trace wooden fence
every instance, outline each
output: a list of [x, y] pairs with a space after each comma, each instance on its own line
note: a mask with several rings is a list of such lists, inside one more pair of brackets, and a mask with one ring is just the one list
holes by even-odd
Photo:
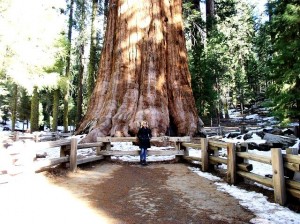
[[[240, 177], [248, 179], [274, 189], [275, 202], [276, 202], [282, 205], [286, 203], [288, 193], [294, 197], [300, 199], [300, 182], [295, 180], [286, 178], [285, 174], [291, 172], [300, 172], [300, 156], [296, 155], [288, 154], [283, 155], [281, 148], [272, 148], [270, 157], [258, 155], [247, 152], [247, 144], [237, 144], [224, 142], [205, 138], [201, 138], [198, 143], [191, 143], [191, 139], [188, 137], [157, 137], [150, 140], [154, 142], [170, 142], [174, 144], [174, 150], [156, 151], [149, 150], [149, 155], [174, 155], [188, 161], [198, 161], [202, 171], [207, 172], [211, 169], [212, 166], [220, 164], [227, 164], [227, 182], [230, 184], [236, 184]], [[111, 142], [136, 142], [136, 137], [123, 138], [105, 137], [101, 137], [97, 139], [97, 141], [104, 144], [98, 147], [97, 154], [102, 155], [107, 157], [112, 156], [130, 155], [135, 156], [139, 155], [139, 150], [125, 151], [121, 151], [111, 150]], [[272, 173], [271, 177], [262, 176], [251, 172], [253, 166], [248, 160], [268, 164], [272, 166]], [[200, 149], [199, 150], [200, 157], [193, 157], [188, 155], [188, 148]], [[227, 149], [227, 156], [225, 157], [219, 155], [219, 150], [222, 148]]]
[[[247, 145], [236, 145], [236, 144], [210, 140], [203, 138], [199, 144], [187, 143], [181, 143], [186, 150], [188, 147], [199, 149], [201, 152], [201, 157], [197, 157], [183, 156], [188, 161], [199, 161], [202, 171], [209, 171], [209, 165], [223, 164], [227, 164], [227, 182], [231, 184], [237, 184], [238, 176], [240, 177], [252, 180], [266, 186], [274, 189], [275, 202], [276, 202], [282, 205], [286, 203], [286, 194], [288, 193], [294, 197], [300, 199], [300, 182], [286, 177], [285, 174], [291, 172], [300, 172], [300, 156], [290, 154], [282, 154], [282, 150], [279, 148], [272, 148], [270, 157], [254, 154], [247, 152]], [[251, 172], [253, 166], [247, 161], [251, 160], [261, 163], [272, 165], [272, 173], [271, 177], [266, 177]], [[227, 149], [227, 158], [221, 157], [218, 152], [221, 147]], [[286, 151], [289, 153], [289, 150]]]
[[62, 138], [70, 137], [71, 135], [71, 133], [52, 132], [41, 132], [27, 133], [13, 132], [10, 136], [11, 139], [15, 141], [29, 139], [29, 140], [33, 140], [36, 142], [45, 141], [49, 141], [58, 140]]
[[100, 160], [104, 159], [104, 156], [100, 155], [92, 156], [78, 159], [77, 156], [77, 150], [80, 149], [98, 147], [100, 147], [104, 144], [100, 142], [98, 143], [92, 143], [78, 144], [77, 140], [76, 138], [72, 138], [70, 139], [66, 139], [55, 141], [42, 142], [36, 143], [36, 148], [43, 149], [58, 147], [60, 147], [60, 157], [56, 158], [40, 160], [34, 163], [34, 171], [36, 172], [40, 172], [45, 170], [56, 165], [64, 164], [65, 163], [69, 163], [70, 171], [75, 172], [77, 168], [77, 165], [81, 164]]
[[[291, 154], [282, 154], [282, 150], [278, 148], [271, 148], [271, 157], [262, 156], [247, 152], [247, 145], [230, 143], [204, 138], [198, 139], [196, 143], [191, 141], [190, 137], [165, 137], [155, 137], [150, 140], [153, 142], [169, 143], [174, 146], [173, 149], [163, 150], [150, 150], [148, 155], [167, 156], [172, 155], [189, 162], [197, 161], [204, 172], [208, 172], [217, 165], [222, 164], [227, 164], [227, 182], [230, 184], [235, 184], [239, 181], [240, 177], [252, 180], [266, 186], [274, 189], [275, 202], [284, 205], [287, 199], [287, 193], [300, 200], [300, 182], [286, 177], [286, 173], [300, 172], [300, 156]], [[34, 168], [36, 172], [42, 171], [52, 166], [64, 163], [70, 163], [70, 171], [76, 171], [78, 165], [84, 163], [100, 160], [114, 156], [122, 156], [126, 155], [139, 156], [139, 150], [123, 151], [111, 150], [111, 142], [137, 142], [137, 137], [98, 137], [96, 143], [78, 144], [76, 138], [45, 142], [41, 142], [37, 143], [37, 148], [42, 149], [56, 147], [60, 147], [60, 158], [42, 160], [35, 163]], [[251, 172], [253, 165], [248, 162], [252, 160], [257, 162], [271, 165], [273, 173], [270, 177], [262, 176]], [[77, 149], [96, 147], [96, 155], [80, 159], [77, 158]], [[199, 149], [199, 157], [195, 157], [189, 156], [189, 148]], [[222, 148], [227, 149], [227, 155], [220, 156], [218, 151]], [[296, 153], [292, 150], [287, 150], [287, 153], [291, 152]]]

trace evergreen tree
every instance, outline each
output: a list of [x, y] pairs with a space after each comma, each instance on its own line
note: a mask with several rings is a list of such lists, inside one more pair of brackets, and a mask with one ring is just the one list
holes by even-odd
[[92, 6], [91, 21], [91, 25], [90, 44], [90, 51], [88, 69], [88, 76], [87, 87], [88, 85], [87, 94], [88, 98], [89, 98], [93, 90], [96, 78], [97, 70], [97, 66], [99, 58], [97, 58], [97, 29], [96, 27], [97, 17], [99, 6], [99, 1], [97, 0], [92, 0]]
[[205, 45], [205, 34], [207, 27], [205, 23], [202, 18], [200, 10], [199, 1], [187, 0], [183, 6], [184, 11], [185, 27], [185, 31], [187, 42], [187, 47], [189, 55], [189, 68], [191, 73], [193, 93], [195, 98], [195, 100], [199, 115], [203, 118], [204, 122], [208, 123], [208, 118], [216, 117], [215, 112], [217, 95], [214, 89], [214, 85], [216, 79], [214, 74], [207, 70], [209, 66], [208, 65], [208, 60], [206, 56]]
[[11, 116], [12, 126], [11, 130], [14, 131], [15, 131], [15, 129], [17, 118], [17, 112], [18, 96], [18, 85], [14, 83], [13, 86], [12, 93], [11, 110]]
[[271, 65], [271, 72], [270, 76], [272, 83], [269, 88], [269, 96], [272, 101], [273, 111], [275, 115], [281, 119], [285, 123], [295, 119], [300, 122], [300, 60], [300, 3], [296, 0], [289, 0], [285, 1], [273, 1], [272, 4], [275, 7], [271, 9], [272, 13], [272, 18], [270, 26], [272, 32], [277, 34], [274, 37], [273, 51]]
[[36, 85], [34, 88], [33, 94], [31, 100], [31, 108], [30, 125], [30, 130], [31, 132], [38, 131], [39, 129], [39, 97], [38, 88]]
[[76, 121], [76, 123], [79, 123], [82, 117], [83, 109], [82, 111], [83, 103], [83, 80], [86, 68], [86, 66], [84, 58], [85, 48], [87, 40], [87, 32], [86, 28], [87, 24], [87, 6], [88, 6], [85, 1], [81, 0], [76, 0], [76, 4], [75, 17], [76, 24], [75, 28], [78, 32], [78, 36], [75, 41], [76, 49], [75, 51], [76, 55], [76, 65], [74, 71], [74, 78], [73, 82], [75, 86], [73, 95], [75, 96], [76, 101], [76, 111], [74, 119], [71, 119]]
[[229, 113], [227, 112], [229, 104], [235, 103], [235, 105], [240, 105], [241, 109], [243, 110], [245, 102], [251, 98], [248, 80], [249, 80], [247, 76], [252, 74], [247, 72], [247, 66], [253, 54], [252, 45], [252, 39], [254, 35], [254, 25], [252, 8], [245, 1], [225, 0], [218, 0], [216, 3], [216, 25], [207, 43], [206, 51], [207, 67], [206, 71], [212, 74], [215, 74], [216, 82], [215, 90], [218, 96], [218, 100], [215, 104], [220, 111], [224, 110], [227, 118]]
[[[28, 127], [28, 122], [30, 119], [31, 108], [30, 105], [30, 96], [29, 96], [24, 88], [23, 87], [20, 91], [21, 94], [18, 106], [18, 117], [24, 124], [25, 120], [27, 124], [27, 129]], [[23, 127], [24, 129], [24, 126]]]
[[68, 132], [69, 120], [69, 100], [70, 92], [69, 94], [70, 88], [71, 68], [71, 56], [72, 40], [73, 20], [73, 13], [74, 1], [76, 0], [70, 0], [69, 10], [68, 29], [68, 34], [67, 32], [68, 38], [68, 49], [66, 57], [66, 63], [65, 76], [67, 83], [64, 90], [64, 116], [63, 120], [64, 132]]

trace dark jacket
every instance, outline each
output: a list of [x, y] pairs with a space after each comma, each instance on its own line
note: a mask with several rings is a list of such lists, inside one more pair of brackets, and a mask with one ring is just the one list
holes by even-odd
[[149, 128], [141, 127], [138, 132], [137, 136], [139, 141], [139, 147], [142, 148], [148, 148], [152, 147], [150, 145], [150, 138], [152, 138], [151, 130]]

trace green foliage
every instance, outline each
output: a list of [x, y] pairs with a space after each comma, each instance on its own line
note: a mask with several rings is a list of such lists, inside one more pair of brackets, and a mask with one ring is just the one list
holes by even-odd
[[22, 121], [29, 120], [30, 118], [30, 109], [31, 111], [30, 102], [30, 98], [27, 93], [25, 89], [21, 89], [20, 92], [20, 99], [18, 105], [18, 118]]
[[9, 89], [7, 85], [7, 80], [6, 82], [4, 72], [1, 72], [0, 70], [0, 116], [3, 121], [7, 121], [8, 120], [9, 104]]
[[268, 95], [272, 101], [274, 115], [278, 117], [283, 121], [289, 119], [297, 119], [300, 123], [300, 75], [300, 32], [299, 34], [300, 26], [300, 5], [299, 1], [288, 0], [290, 1], [276, 1], [273, 5], [273, 13], [272, 20], [270, 24], [270, 28], [272, 32], [276, 33], [273, 40], [273, 52], [270, 67], [271, 68], [270, 79], [273, 81], [268, 90]]
[[203, 34], [206, 28], [205, 22], [201, 19], [201, 13], [197, 7], [191, 2], [186, 2], [183, 6], [184, 10], [184, 14], [185, 32], [188, 42], [187, 44], [188, 48], [189, 60], [189, 68], [191, 73], [193, 93], [195, 98], [196, 105], [199, 114], [202, 118], [206, 116], [215, 116], [214, 107], [215, 109], [217, 98], [217, 93], [214, 88], [214, 84], [216, 79], [216, 75], [215, 70], [210, 69], [211, 62], [211, 57], [207, 56], [204, 45], [205, 44]]
[[189, 65], [192, 77], [192, 84], [197, 106], [201, 117], [205, 116], [212, 117], [218, 117], [223, 108], [228, 109], [228, 105], [235, 103], [236, 105], [241, 104], [242, 108], [244, 104], [251, 100], [254, 95], [254, 90], [258, 88], [254, 86], [257, 73], [257, 64], [255, 52], [253, 50], [253, 42], [255, 22], [254, 22], [252, 9], [247, 2], [243, 1], [229, 0], [215, 0], [216, 9], [216, 13], [213, 25], [210, 29], [208, 38], [203, 34], [207, 32], [205, 23], [201, 18], [201, 13], [193, 8], [193, 4], [189, 2], [184, 5], [185, 25], [185, 30], [188, 42], [189, 61]]

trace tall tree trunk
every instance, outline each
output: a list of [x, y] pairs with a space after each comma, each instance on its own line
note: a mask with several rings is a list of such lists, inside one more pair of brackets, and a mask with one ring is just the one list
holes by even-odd
[[69, 108], [68, 110], [69, 98], [69, 87], [70, 71], [71, 57], [70, 59], [71, 51], [72, 32], [73, 16], [73, 10], [74, 0], [71, 0], [70, 3], [69, 25], [68, 30], [68, 40], [69, 44], [68, 49], [66, 60], [66, 71], [65, 75], [68, 83], [67, 82], [66, 88], [64, 91], [64, 116], [63, 118], [64, 132], [67, 132], [68, 130]]
[[59, 101], [59, 97], [60, 93], [59, 89], [55, 89], [53, 93], [53, 116], [52, 129], [53, 131], [57, 131], [58, 121], [58, 115]]
[[109, 7], [108, 9], [109, 5], [109, 0], [104, 0], [104, 20], [106, 21], [108, 17]]
[[80, 61], [78, 79], [78, 91], [77, 102], [76, 123], [78, 123], [81, 121], [82, 117], [83, 109], [82, 111], [83, 97], [83, 83], [84, 65], [83, 59], [84, 53], [84, 45], [83, 42], [80, 46], [79, 61]]
[[[82, 63], [80, 66], [78, 77], [78, 89], [77, 106], [76, 119], [76, 123], [79, 123], [81, 121], [82, 117], [83, 109], [82, 111], [83, 97], [83, 83], [82, 85], [83, 79], [84, 66]], [[82, 47], [82, 51], [84, 50], [84, 46], [82, 44], [81, 49]], [[82, 59], [83, 55], [80, 55], [81, 61], [84, 60]]]
[[[299, 139], [300, 135], [300, 101], [299, 97], [296, 100], [296, 112], [297, 110], [296, 118], [298, 121], [298, 127], [295, 128], [297, 128], [296, 137], [298, 137]], [[298, 94], [295, 94], [299, 96], [300, 93], [300, 80], [299, 76], [297, 77], [296, 78], [296, 83], [295, 92], [296, 90]], [[300, 147], [300, 144], [298, 144], [298, 147]]]
[[109, 13], [104, 46], [102, 51], [97, 81], [89, 103], [87, 112], [76, 133], [89, 133], [83, 141], [88, 142], [96, 141], [97, 136], [123, 136], [136, 135], [141, 120], [147, 120], [154, 136], [165, 135], [172, 122], [176, 135], [194, 135], [203, 123], [197, 113], [191, 87], [182, 21], [182, 0], [165, 1], [161, 0], [149, 0], [145, 1], [135, 0], [111, 0], [109, 6]]
[[90, 46], [90, 52], [88, 70], [88, 97], [90, 97], [94, 88], [96, 78], [97, 70], [96, 72], [97, 62], [96, 54], [97, 40], [97, 36], [96, 19], [99, 6], [98, 4], [98, 0], [93, 0], [92, 8], [91, 21], [91, 27]]
[[30, 128], [31, 132], [38, 131], [39, 129], [39, 98], [38, 89], [35, 85], [31, 101], [31, 109], [30, 126], [31, 126]]
[[[78, 27], [79, 35], [78, 42], [79, 40], [78, 53], [78, 62], [79, 70], [78, 68], [77, 86], [77, 90], [76, 115], [75, 122], [78, 124], [82, 118], [82, 114], [83, 94], [83, 79], [85, 67], [84, 58], [85, 47], [86, 41], [86, 2], [83, 0], [77, 2], [76, 10], [75, 15], [77, 15]], [[94, 62], [92, 66], [93, 68], [95, 63]], [[93, 24], [96, 21], [92, 21]], [[98, 0], [96, 2], [97, 5]], [[92, 31], [93, 33], [93, 29], [92, 27]], [[90, 63], [91, 65], [91, 61], [90, 59]], [[95, 0], [92, 1], [95, 2]], [[95, 70], [95, 68], [92, 69]]]
[[206, 0], [206, 21], [207, 35], [209, 38], [211, 31], [212, 31], [215, 17], [215, 11], [214, 0]]
[[11, 109], [12, 115], [11, 114], [12, 120], [12, 131], [15, 131], [15, 127], [17, 116], [17, 109], [18, 93], [18, 88], [17, 84], [13, 84], [13, 95], [12, 110]]

